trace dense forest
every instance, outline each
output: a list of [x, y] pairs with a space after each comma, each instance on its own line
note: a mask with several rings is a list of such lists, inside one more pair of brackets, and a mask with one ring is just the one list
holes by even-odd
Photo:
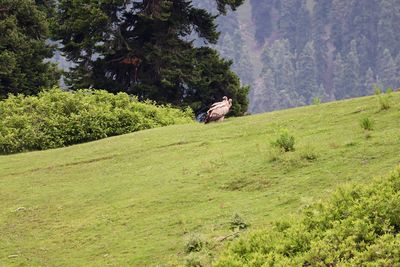
[[217, 47], [223, 56], [234, 61], [233, 67], [244, 83], [249, 83], [252, 89], [250, 93], [250, 112], [255, 113], [309, 104], [316, 98], [327, 101], [365, 95], [373, 93], [373, 83], [384, 89], [400, 87], [400, 35], [399, 31], [400, 19], [400, 0], [367, 0], [363, 1], [351, 0], [275, 0], [271, 1], [257, 0], [248, 0], [238, 11], [219, 18], [219, 23], [222, 34]]

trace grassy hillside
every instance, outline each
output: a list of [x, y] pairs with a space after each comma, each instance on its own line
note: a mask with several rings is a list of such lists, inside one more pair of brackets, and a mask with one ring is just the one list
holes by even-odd
[[[392, 108], [381, 111], [377, 96], [368, 97], [227, 120], [219, 124], [191, 124], [152, 129], [65, 148], [0, 157], [0, 266], [152, 266], [168, 262], [184, 262], [184, 242], [190, 234], [197, 233], [210, 240], [230, 233], [229, 223], [234, 213], [239, 213], [254, 229], [269, 225], [272, 220], [295, 214], [304, 206], [317, 199], [325, 197], [338, 185], [351, 181], [367, 182], [373, 176], [387, 173], [400, 162], [400, 128], [400, 93], [394, 93], [390, 100]], [[281, 128], [285, 128], [296, 137], [296, 151], [278, 155], [271, 144]], [[368, 139], [360, 126], [360, 119], [367, 117], [376, 122]], [[308, 160], [303, 156], [310, 153], [317, 156], [316, 160]]]

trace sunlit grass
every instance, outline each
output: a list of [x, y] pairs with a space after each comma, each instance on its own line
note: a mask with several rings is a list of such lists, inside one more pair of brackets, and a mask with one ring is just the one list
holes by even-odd
[[[60, 149], [20, 154], [0, 157], [0, 266], [154, 266], [158, 264], [183, 262], [185, 256], [185, 243], [190, 235], [200, 235], [209, 241], [229, 233], [231, 219], [237, 212], [250, 226], [249, 230], [267, 226], [273, 220], [295, 214], [304, 206], [317, 199], [324, 198], [339, 185], [351, 181], [368, 182], [371, 177], [388, 172], [400, 162], [400, 130], [399, 93], [393, 93], [391, 109], [381, 110], [376, 96], [355, 99], [232, 119], [218, 124], [192, 124], [153, 129]], [[287, 129], [295, 139], [295, 152], [279, 153], [271, 143], [278, 138], [282, 129]], [[366, 116], [374, 121], [374, 133], [367, 140], [359, 121]], [[225, 242], [216, 243], [216, 250]]]

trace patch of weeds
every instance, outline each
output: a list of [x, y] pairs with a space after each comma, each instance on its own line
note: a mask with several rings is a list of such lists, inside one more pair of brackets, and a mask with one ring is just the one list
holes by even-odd
[[295, 150], [294, 146], [295, 142], [295, 140], [294, 136], [289, 133], [287, 129], [283, 129], [285, 130], [281, 130], [279, 137], [274, 141], [272, 143], [273, 146], [278, 147], [283, 151], [286, 152], [293, 151]]
[[314, 97], [312, 100], [313, 105], [317, 105], [321, 104], [321, 99], [318, 97]]
[[245, 220], [238, 214], [236, 212], [229, 223], [230, 225], [230, 230], [235, 231], [239, 231], [247, 229], [250, 225], [249, 223], [245, 222]]
[[378, 98], [380, 107], [380, 111], [384, 110], [388, 110], [391, 107], [389, 99], [389, 95], [379, 95]]
[[274, 148], [269, 151], [269, 158], [268, 156], [269, 162], [275, 162], [280, 160], [282, 156], [283, 153], [282, 152], [280, 149]]
[[330, 144], [329, 142], [329, 147], [335, 149], [336, 149], [340, 147], [340, 145], [335, 142], [331, 142]]
[[238, 178], [234, 180], [229, 182], [230, 183], [224, 184], [221, 188], [221, 189], [231, 191], [257, 191], [262, 190], [269, 187], [272, 183], [270, 181], [263, 178], [259, 179], [249, 178]]
[[367, 117], [360, 119], [360, 124], [361, 128], [367, 131], [372, 131], [374, 128], [374, 121], [371, 119]]
[[373, 84], [372, 86], [374, 90], [375, 95], [380, 95], [382, 93], [382, 89], [376, 84]]
[[309, 146], [306, 146], [305, 149], [300, 152], [300, 158], [307, 161], [313, 161], [317, 160], [318, 156], [318, 155], [313, 147]]
[[369, 131], [365, 131], [364, 135], [366, 139], [370, 139], [372, 136], [371, 132]]
[[378, 97], [379, 107], [380, 107], [380, 111], [389, 109], [391, 107], [390, 102], [390, 98], [393, 91], [393, 89], [392, 88], [388, 88], [385, 95], [382, 94], [382, 91], [378, 86], [374, 85], [374, 89], [375, 93]]
[[305, 164], [299, 153], [293, 152], [295, 153], [287, 153], [281, 152], [281, 155], [277, 157], [275, 161], [272, 162], [275, 168], [281, 170], [285, 173], [287, 173], [295, 169], [301, 168], [301, 167], [305, 166]]
[[346, 147], [353, 147], [357, 145], [358, 144], [354, 141], [350, 141], [346, 143], [345, 146]]
[[197, 252], [201, 251], [206, 244], [206, 243], [203, 237], [198, 234], [190, 234], [185, 244], [184, 250], [186, 254], [187, 253]]
[[185, 260], [185, 267], [203, 267], [210, 266], [211, 264], [211, 260], [209, 256], [207, 255], [195, 253], [197, 254], [195, 254], [192, 253], [188, 255]]

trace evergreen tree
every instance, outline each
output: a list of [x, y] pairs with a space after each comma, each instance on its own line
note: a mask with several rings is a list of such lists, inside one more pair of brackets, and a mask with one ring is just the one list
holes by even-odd
[[334, 93], [335, 99], [341, 99], [346, 97], [346, 90], [345, 75], [344, 70], [345, 72], [344, 63], [342, 57], [340, 53], [339, 52], [336, 56], [333, 66], [334, 71], [333, 82]]
[[397, 80], [396, 83], [396, 87], [399, 91], [400, 89], [400, 52], [395, 59], [396, 71], [396, 76]]
[[5, 97], [10, 93], [13, 94], [21, 93], [29, 95], [38, 93], [42, 87], [50, 87], [56, 84], [59, 78], [59, 74], [54, 66], [50, 63], [45, 63], [44, 59], [52, 57], [53, 47], [46, 44], [46, 40], [49, 36], [49, 26], [46, 19], [52, 7], [43, 4], [50, 4], [51, 1], [43, 1], [23, 0], [2, 0], [0, 3], [0, 98]]
[[[78, 0], [74, 1], [61, 0], [58, 9], [58, 19], [59, 25], [57, 35], [65, 46], [61, 49], [76, 65], [68, 76], [69, 82], [74, 88], [89, 87], [102, 88], [112, 92], [124, 91], [136, 95], [141, 99], [151, 99], [161, 103], [171, 103], [178, 106], [190, 105], [197, 111], [203, 109], [213, 101], [217, 100], [225, 94], [232, 98], [234, 103], [233, 114], [242, 114], [247, 108], [246, 96], [248, 88], [242, 87], [236, 75], [228, 69], [233, 62], [221, 60], [212, 49], [201, 47], [196, 49], [189, 38], [193, 37], [193, 31], [206, 43], [213, 44], [217, 42], [219, 34], [216, 29], [215, 16], [203, 9], [194, 7], [191, 1], [182, 0], [172, 1], [149, 0], [137, 1], [118, 0], [114, 1], [101, 0], [91, 1]], [[215, 0], [219, 14], [226, 14], [228, 7], [234, 9], [241, 4], [243, 0]], [[215, 85], [215, 76], [227, 83]]]
[[332, 52], [329, 51], [327, 45], [328, 44], [326, 36], [327, 36], [326, 29], [328, 25], [330, 15], [331, 7], [331, 0], [321, 0], [315, 2], [313, 13], [314, 15], [312, 28], [313, 30], [313, 37], [312, 39], [314, 43], [315, 53], [315, 58], [317, 70], [317, 82], [320, 83], [325, 84], [324, 89], [325, 87], [328, 91], [332, 91], [332, 68], [328, 68], [329, 64], [331, 64], [328, 59], [328, 57], [332, 57]]
[[252, 16], [256, 22], [255, 25], [255, 38], [258, 43], [263, 44], [266, 39], [270, 36], [273, 30], [272, 11], [273, 13], [273, 1], [254, 0], [250, 0], [252, 8]]
[[265, 64], [264, 68], [270, 68], [274, 76], [274, 86], [276, 93], [278, 97], [275, 101], [278, 103], [281, 108], [285, 108], [292, 107], [304, 104], [304, 99], [296, 92], [295, 87], [295, 76], [294, 57], [290, 50], [289, 40], [281, 40], [275, 41], [271, 48], [272, 49], [266, 49], [264, 59]]
[[400, 19], [400, 15], [398, 13], [398, 3], [394, 0], [381, 0], [379, 4], [380, 4], [380, 13], [377, 32], [378, 34], [378, 48], [381, 53], [380, 55], [382, 56], [384, 51], [386, 48], [393, 53], [396, 54], [400, 51], [399, 45], [396, 41], [396, 37], [398, 34], [398, 27], [399, 27], [398, 23]]
[[397, 71], [395, 62], [392, 57], [391, 54], [388, 49], [385, 49], [383, 53], [383, 58], [380, 60], [382, 61], [381, 65], [380, 74], [380, 79], [382, 83], [384, 88], [388, 88], [389, 87], [393, 88], [397, 86], [397, 80], [398, 78], [396, 74]]
[[307, 103], [311, 103], [313, 97], [318, 96], [318, 89], [319, 89], [316, 78], [317, 70], [316, 68], [315, 57], [314, 43], [311, 41], [306, 44], [303, 50], [300, 54], [298, 60], [297, 59], [296, 84], [297, 92], [304, 97]]
[[350, 51], [346, 58], [346, 61], [344, 67], [344, 71], [345, 91], [344, 96], [347, 97], [354, 97], [359, 96], [361, 95], [360, 84], [360, 67], [357, 49], [356, 42], [357, 41], [353, 40], [350, 45], [351, 46]]
[[368, 95], [372, 93], [373, 93], [373, 83], [374, 85], [376, 81], [375, 80], [374, 74], [371, 68], [369, 68], [366, 73], [364, 81], [364, 85], [363, 92], [364, 95]]

